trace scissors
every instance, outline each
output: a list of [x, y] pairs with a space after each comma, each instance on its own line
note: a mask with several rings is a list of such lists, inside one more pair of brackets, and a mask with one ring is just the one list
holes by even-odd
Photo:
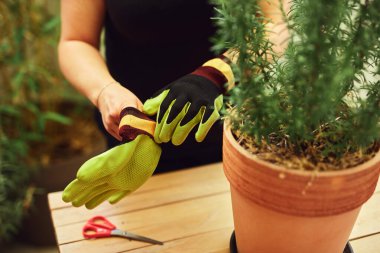
[[95, 216], [88, 220], [84, 226], [82, 232], [83, 236], [87, 239], [97, 238], [101, 238], [114, 236], [128, 238], [128, 239], [140, 241], [155, 244], [163, 245], [163, 242], [158, 241], [153, 239], [138, 235], [125, 231], [120, 230], [103, 216]]

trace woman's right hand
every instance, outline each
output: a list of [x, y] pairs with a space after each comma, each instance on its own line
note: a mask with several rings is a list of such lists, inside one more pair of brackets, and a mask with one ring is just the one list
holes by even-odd
[[97, 100], [97, 106], [102, 116], [102, 120], [105, 128], [111, 135], [120, 141], [123, 140], [119, 134], [120, 113], [124, 108], [128, 107], [132, 107], [136, 108], [141, 111], [142, 111], [143, 104], [137, 96], [127, 89], [116, 82], [112, 82], [100, 91]]
[[59, 62], [62, 72], [66, 78], [73, 86], [93, 103], [99, 110], [102, 116], [102, 120], [106, 130], [117, 139], [121, 140], [118, 131], [119, 118], [121, 110], [129, 106], [142, 110], [142, 102], [131, 92], [122, 86], [114, 80], [109, 71], [103, 56], [99, 50], [101, 42], [100, 38], [106, 11], [105, 0], [65, 0], [61, 2], [61, 35], [58, 50], [59, 58]]

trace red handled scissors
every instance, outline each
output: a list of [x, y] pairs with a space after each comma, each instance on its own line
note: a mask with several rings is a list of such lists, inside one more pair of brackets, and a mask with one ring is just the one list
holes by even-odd
[[163, 245], [163, 242], [158, 241], [153, 239], [138, 235], [125, 231], [120, 230], [103, 216], [95, 216], [87, 221], [83, 228], [82, 232], [83, 236], [87, 239], [97, 238], [101, 238], [115, 236], [127, 238], [132, 240], [136, 240], [153, 244], [158, 244]]

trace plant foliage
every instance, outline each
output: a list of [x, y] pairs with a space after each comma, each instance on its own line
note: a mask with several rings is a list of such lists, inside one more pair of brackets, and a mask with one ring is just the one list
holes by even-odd
[[0, 4], [0, 225], [0, 241], [10, 238], [18, 229], [21, 219], [31, 200], [31, 195], [28, 189], [30, 175], [40, 162], [36, 157], [32, 157], [31, 153], [36, 143], [44, 141], [44, 134], [45, 126], [48, 121], [53, 121], [65, 124], [69, 123], [67, 118], [53, 111], [55, 99], [60, 95], [54, 92], [58, 84], [62, 85], [62, 78], [58, 75], [59, 71], [55, 59], [56, 44], [58, 33], [59, 18], [48, 9], [50, 1], [25, 0], [2, 0]]
[[230, 93], [229, 102], [233, 109], [225, 115], [231, 121], [233, 129], [238, 130], [258, 143], [269, 142], [272, 136], [286, 141], [288, 145], [297, 154], [304, 152], [307, 147], [318, 145], [324, 157], [333, 156], [338, 157], [342, 154], [364, 150], [380, 139], [380, 21], [380, 0], [347, 0], [337, 1], [293, 0], [289, 14], [282, 7], [283, 19], [289, 31], [288, 45], [283, 55], [278, 55], [272, 50], [273, 46], [267, 35], [268, 31], [265, 24], [270, 21], [263, 14], [257, 0], [213, 0], [217, 6], [216, 23], [219, 28], [217, 36], [214, 38], [215, 50], [220, 51], [226, 47], [240, 52], [234, 69], [239, 83]]

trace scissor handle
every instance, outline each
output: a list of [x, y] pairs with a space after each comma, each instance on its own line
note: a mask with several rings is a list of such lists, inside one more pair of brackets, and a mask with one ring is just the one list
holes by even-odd
[[95, 238], [110, 237], [111, 235], [112, 230], [103, 228], [89, 224], [86, 224], [83, 228], [82, 233], [84, 237], [84, 238], [88, 239]]
[[83, 236], [87, 239], [94, 238], [108, 237], [111, 236], [111, 232], [117, 227], [110, 222], [104, 217], [102, 216], [95, 216], [87, 221], [87, 222], [83, 228], [82, 231]]
[[103, 216], [95, 216], [88, 220], [86, 224], [89, 224], [98, 227], [111, 230], [116, 229], [116, 226], [113, 224]]

